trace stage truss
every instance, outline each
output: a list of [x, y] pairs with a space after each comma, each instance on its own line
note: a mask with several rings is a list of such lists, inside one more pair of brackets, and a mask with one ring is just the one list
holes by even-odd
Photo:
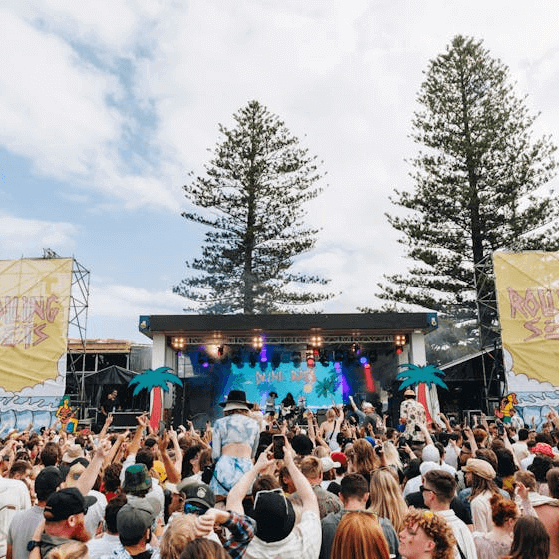
[[[81, 351], [73, 352], [67, 352], [67, 360], [69, 358], [70, 372], [79, 388], [78, 400], [73, 402], [81, 409], [83, 418], [83, 411], [87, 404], [85, 401], [85, 376], [87, 333], [87, 323], [89, 302], [90, 282], [90, 272], [73, 257], [72, 279], [68, 325], [68, 337], [72, 328], [80, 342]], [[43, 258], [47, 259], [56, 258], [61, 258], [56, 252], [47, 248], [43, 250]], [[82, 368], [81, 371], [76, 369], [76, 365], [79, 361], [81, 357]]]

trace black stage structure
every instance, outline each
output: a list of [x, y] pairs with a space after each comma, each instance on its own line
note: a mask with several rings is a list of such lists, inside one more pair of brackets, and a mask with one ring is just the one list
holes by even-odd
[[169, 366], [183, 379], [183, 388], [173, 387], [173, 402], [166, 402], [166, 408], [172, 408], [172, 417], [168, 418], [176, 427], [190, 419], [201, 429], [206, 422], [222, 415], [218, 402], [233, 388], [245, 390], [249, 399], [262, 405], [270, 392], [278, 392], [277, 406], [288, 391], [299, 401], [315, 410], [328, 407], [333, 401], [346, 403], [349, 394], [397, 409], [400, 401], [399, 383], [394, 380], [401, 363], [425, 364], [424, 335], [438, 327], [437, 313], [389, 313], [332, 314], [244, 315], [160, 315], [140, 316], [139, 330], [153, 340], [152, 367]]

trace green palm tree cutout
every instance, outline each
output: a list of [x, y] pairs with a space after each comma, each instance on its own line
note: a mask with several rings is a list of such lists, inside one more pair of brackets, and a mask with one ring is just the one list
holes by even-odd
[[337, 376], [335, 371], [332, 371], [328, 376], [321, 381], [318, 381], [315, 386], [315, 393], [320, 397], [328, 398], [329, 396], [334, 397], [335, 394], [340, 384], [340, 381]]
[[156, 430], [158, 427], [163, 415], [163, 410], [162, 391], [169, 392], [169, 384], [172, 383], [182, 386], [182, 380], [169, 371], [173, 370], [169, 367], [160, 367], [154, 370], [148, 369], [143, 373], [137, 376], [128, 383], [130, 387], [135, 385], [133, 396], [137, 395], [144, 389], [149, 392], [153, 391], [150, 422], [152, 429]]
[[398, 366], [408, 368], [396, 375], [396, 380], [403, 381], [400, 386], [400, 390], [403, 390], [409, 387], [423, 383], [427, 385], [435, 384], [448, 391], [448, 387], [440, 377], [445, 376], [444, 372], [433, 365], [415, 366], [417, 365], [407, 363]]

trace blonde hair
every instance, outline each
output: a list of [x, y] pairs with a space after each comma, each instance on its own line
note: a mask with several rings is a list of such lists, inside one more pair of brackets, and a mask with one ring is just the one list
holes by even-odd
[[400, 488], [393, 475], [388, 469], [380, 469], [372, 472], [370, 483], [370, 497], [371, 503], [369, 509], [381, 517], [389, 518], [397, 534], [400, 532], [404, 525], [404, 519], [408, 511], [408, 508], [403, 498]]
[[187, 543], [188, 543], [196, 538], [196, 527], [195, 529], [196, 516], [192, 514], [187, 514], [173, 518], [163, 535], [160, 544], [160, 551], [161, 559], [178, 559]]
[[428, 511], [419, 510], [411, 507], [404, 520], [404, 526], [411, 528], [417, 527], [422, 529], [428, 537], [434, 541], [435, 545], [435, 549], [433, 555], [433, 559], [454, 559], [454, 548], [456, 541], [452, 530], [444, 518], [435, 513]]
[[366, 439], [357, 439], [353, 444], [352, 452], [350, 460], [356, 473], [365, 473], [368, 475], [378, 466], [378, 459], [371, 444]]
[[393, 466], [398, 470], [402, 470], [403, 466], [397, 449], [392, 441], [385, 441], [382, 445], [384, 453], [386, 465]]
[[323, 446], [318, 446], [313, 449], [312, 455], [317, 457], [318, 458], [322, 458], [330, 456], [330, 449], [327, 448]]
[[323, 470], [322, 463], [320, 459], [314, 456], [307, 456], [302, 459], [300, 466], [300, 469], [302, 473], [306, 478], [311, 479], [316, 479], [322, 474]]
[[332, 546], [331, 559], [345, 559], [349, 558], [356, 559], [389, 559], [389, 549], [384, 535], [377, 518], [373, 514], [362, 511], [349, 512], [344, 515], [336, 531]]
[[77, 541], [71, 541], [53, 549], [46, 555], [45, 559], [89, 559], [90, 557], [87, 546], [85, 543]]

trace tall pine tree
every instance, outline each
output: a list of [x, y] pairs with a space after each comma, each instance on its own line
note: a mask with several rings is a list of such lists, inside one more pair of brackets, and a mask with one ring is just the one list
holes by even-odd
[[378, 295], [386, 300], [412, 304], [453, 315], [463, 314], [475, 317], [479, 306], [481, 328], [489, 331], [496, 315], [490, 302], [494, 288], [491, 273], [485, 273], [491, 264], [490, 254], [497, 249], [521, 250], [526, 249], [556, 250], [559, 246], [557, 228], [552, 223], [558, 216], [557, 200], [543, 187], [555, 174], [554, 146], [548, 137], [533, 140], [531, 132], [536, 116], [530, 114], [524, 98], [516, 95], [506, 65], [491, 57], [480, 41], [457, 35], [445, 52], [431, 61], [417, 99], [421, 108], [414, 114], [411, 137], [422, 147], [412, 163], [415, 188], [412, 192], [397, 191], [391, 202], [409, 211], [387, 216], [391, 225], [404, 234], [399, 241], [407, 247], [407, 256], [416, 263], [407, 273], [385, 277], [387, 284], [378, 284], [384, 290]]
[[236, 125], [230, 130], [219, 124], [219, 130], [223, 137], [214, 150], [212, 159], [205, 167], [205, 176], [196, 176], [184, 189], [186, 197], [193, 205], [210, 210], [206, 212], [183, 212], [183, 218], [208, 227], [202, 249], [202, 256], [186, 264], [197, 273], [183, 280], [174, 291], [194, 302], [197, 310], [208, 313], [270, 313], [286, 311], [330, 298], [331, 294], [309, 286], [323, 286], [329, 281], [313, 275], [290, 272], [295, 257], [313, 249], [318, 231], [304, 226], [304, 203], [316, 197], [323, 189], [315, 184], [322, 178], [316, 157], [309, 155], [280, 119], [257, 101], [252, 101], [233, 115]]

